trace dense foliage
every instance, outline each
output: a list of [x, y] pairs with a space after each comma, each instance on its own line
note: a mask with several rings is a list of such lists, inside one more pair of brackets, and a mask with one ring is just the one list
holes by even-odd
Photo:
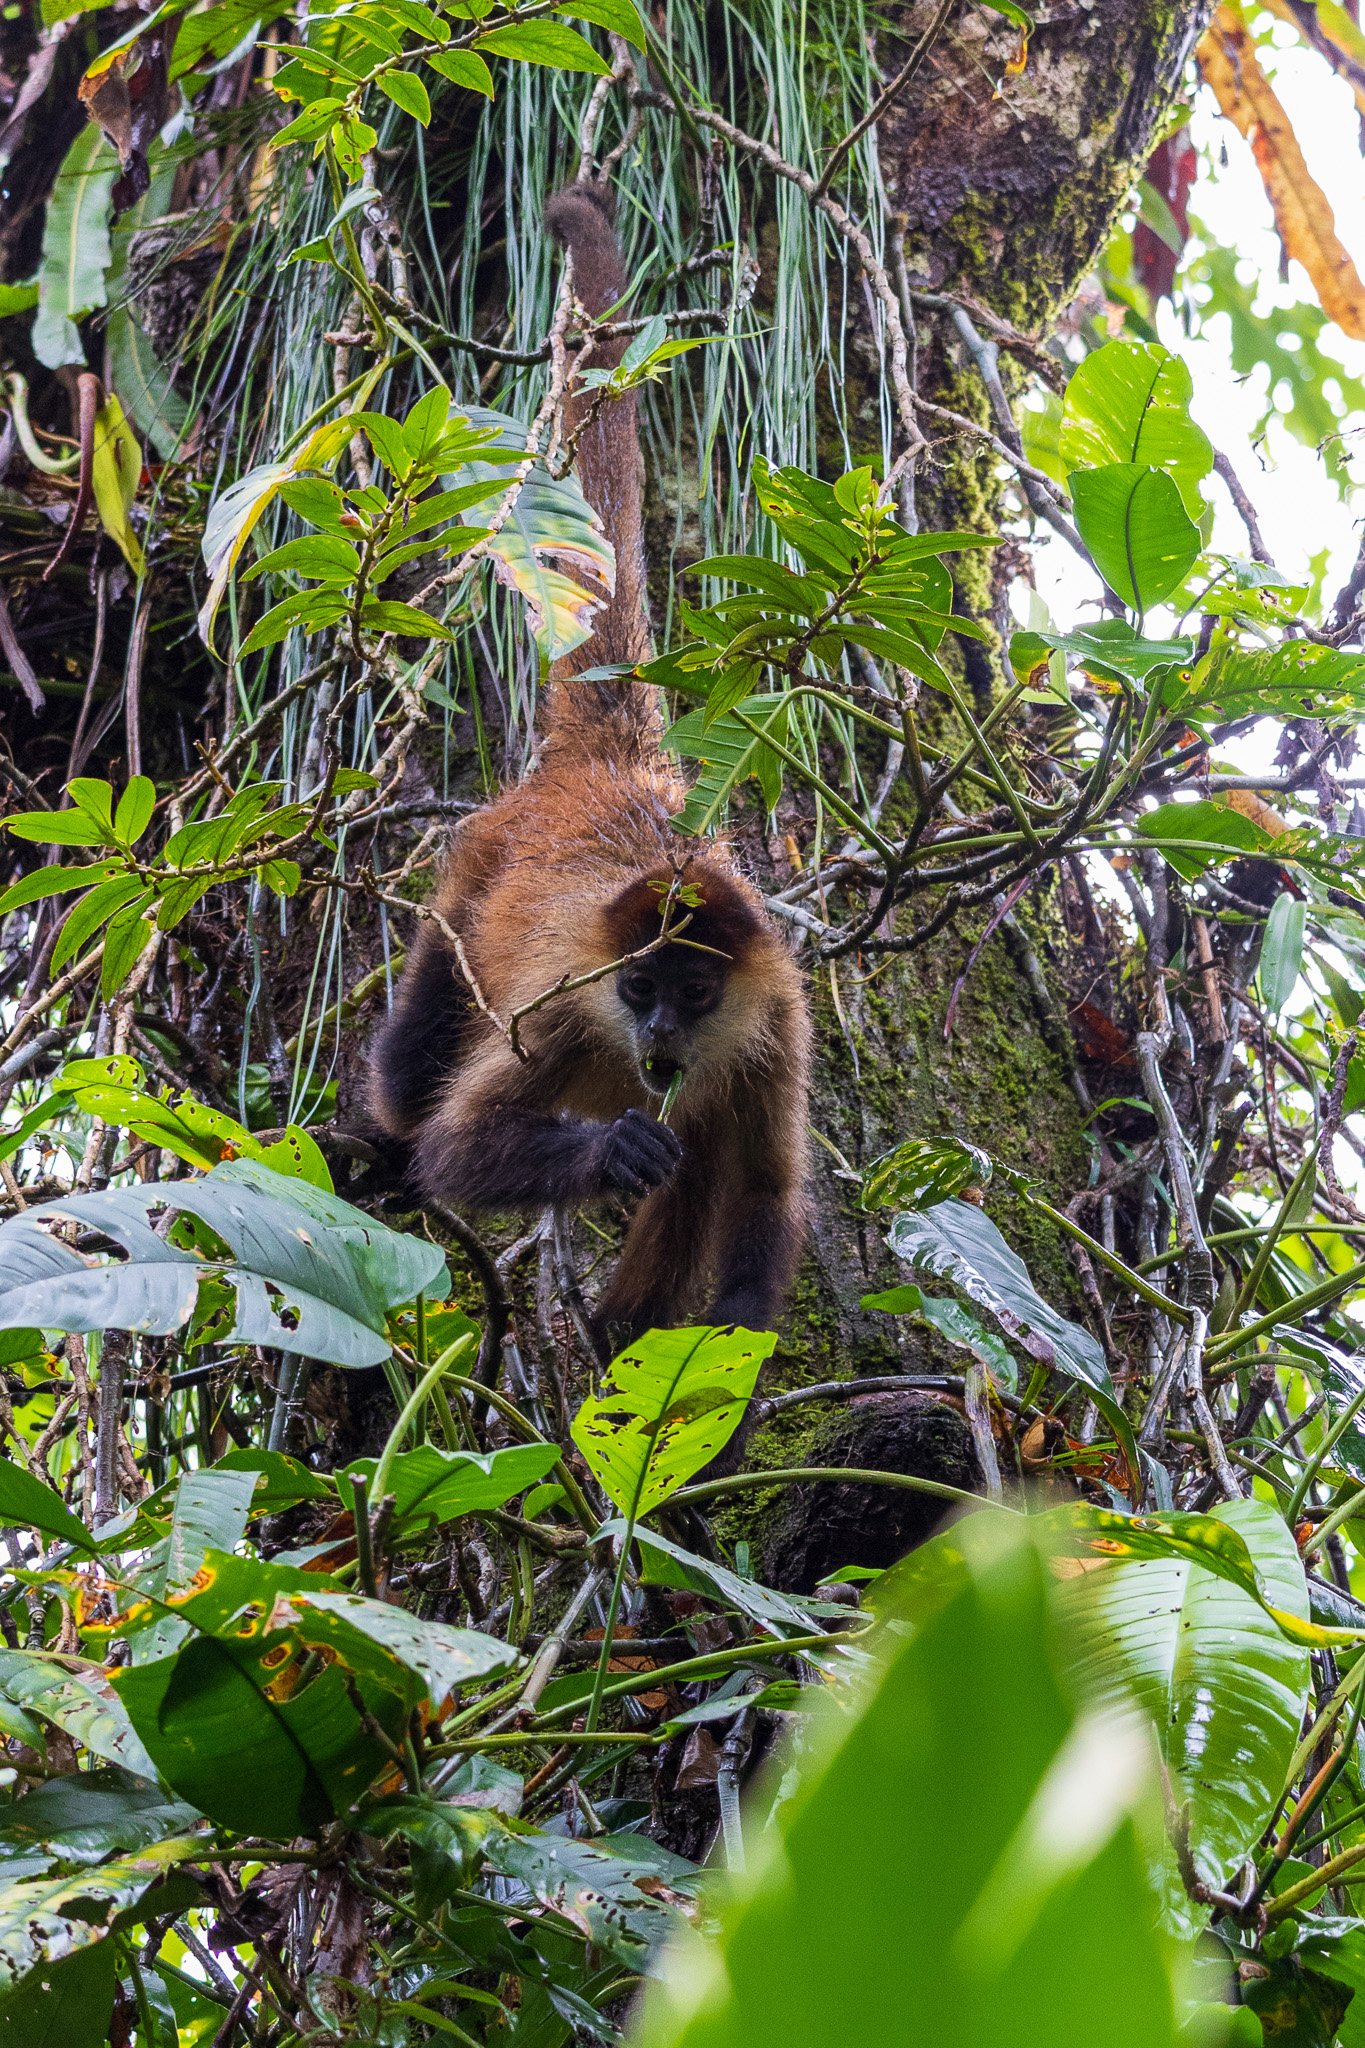
[[[1037, 333], [908, 258], [880, 136], [955, 36], [1005, 101], [1049, 24], [1012, 0], [962, 0], [875, 23], [854, 0], [669, 10], [618, 0], [353, 0], [345, 7], [172, 0], [145, 14], [45, 0], [43, 24], [17, 26], [0, 287], [6, 886], [0, 897], [0, 1525], [0, 2043], [182, 2043], [681, 2043], [1365, 2042], [1365, 1600], [1365, 1352], [1359, 1343], [1365, 894], [1354, 750], [1365, 706], [1365, 556], [1331, 595], [1315, 534], [1276, 564], [1243, 481], [1207, 435], [1168, 305], [1229, 350], [1345, 494], [1365, 395], [1332, 337], [1365, 338], [1365, 292], [1273, 87], [1286, 28], [1365, 105], [1365, 41], [1346, 8], [1220, 5], [1188, 69], [1253, 147], [1280, 233], [1314, 295], [1275, 315], [1188, 213], [1193, 160], [1178, 97], [1122, 218], [1098, 222], [1092, 288]], [[943, 1033], [1002, 938], [1078, 1105], [1075, 1184], [939, 1126], [851, 1157], [816, 1121], [826, 1200], [896, 1276], [860, 1304], [895, 1330], [901, 1371], [873, 1375], [809, 1334], [655, 1330], [614, 1361], [596, 1357], [583, 1304], [610, 1227], [561, 1215], [487, 1232], [396, 1187], [358, 1105], [359, 1054], [449, 823], [527, 761], [542, 669], [587, 637], [583, 567], [611, 576], [612, 554], [576, 483], [562, 403], [571, 373], [603, 396], [639, 391], [675, 560], [657, 592], [669, 748], [694, 769], [678, 846], [729, 824], [828, 1003], [825, 1066], [863, 1088], [854, 1001], [894, 964], [955, 947]], [[732, 1477], [700, 1477], [746, 1416], [930, 1393], [961, 1426], [971, 1486], [915, 1462], [786, 1461], [759, 1430]], [[740, 1506], [902, 1493], [959, 1515], [885, 1570], [858, 1543], [814, 1585], [765, 1567]], [[599, 163], [616, 186], [636, 289], [617, 320], [589, 321], [537, 225], [544, 192]], [[1043, 534], [1080, 595], [1059, 620], [1028, 582]], [[618, 368], [593, 367], [604, 324], [631, 337]], [[1242, 523], [1245, 550], [1214, 545], [1215, 503]]]

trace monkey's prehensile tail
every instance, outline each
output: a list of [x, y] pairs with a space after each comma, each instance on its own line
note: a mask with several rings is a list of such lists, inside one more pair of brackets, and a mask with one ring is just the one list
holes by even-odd
[[[552, 666], [544, 724], [546, 752], [634, 758], [656, 753], [661, 725], [656, 690], [625, 677], [601, 681], [574, 681], [586, 669], [647, 661], [653, 652], [647, 614], [643, 521], [643, 471], [634, 394], [594, 404], [596, 394], [571, 387], [566, 402], [566, 428], [575, 438], [575, 461], [581, 486], [616, 551], [615, 591], [596, 611], [591, 639]], [[572, 258], [574, 295], [587, 313], [597, 317], [617, 307], [628, 285], [606, 195], [593, 186], [578, 183], [553, 196], [546, 209], [547, 226]], [[599, 339], [589, 359], [593, 368], [614, 368], [628, 346], [625, 336]]]

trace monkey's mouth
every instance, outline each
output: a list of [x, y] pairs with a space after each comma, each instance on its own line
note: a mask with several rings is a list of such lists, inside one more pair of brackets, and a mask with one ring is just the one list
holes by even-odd
[[682, 1063], [668, 1056], [657, 1055], [641, 1063], [641, 1075], [645, 1084], [651, 1091], [660, 1095], [666, 1095], [673, 1081], [683, 1073]]

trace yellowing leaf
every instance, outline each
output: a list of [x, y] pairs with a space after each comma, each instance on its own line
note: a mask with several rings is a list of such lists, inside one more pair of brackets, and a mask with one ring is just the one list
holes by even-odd
[[1335, 231], [1335, 218], [1327, 196], [1312, 177], [1285, 110], [1259, 64], [1253, 41], [1239, 7], [1224, 0], [1196, 49], [1200, 68], [1225, 114], [1251, 144], [1286, 254], [1304, 265], [1324, 313], [1352, 337], [1365, 340], [1365, 282]]
[[144, 552], [129, 517], [142, 471], [142, 452], [117, 396], [110, 394], [96, 413], [93, 446], [92, 485], [96, 508], [103, 528], [114, 540], [135, 572], [141, 575], [144, 565]]

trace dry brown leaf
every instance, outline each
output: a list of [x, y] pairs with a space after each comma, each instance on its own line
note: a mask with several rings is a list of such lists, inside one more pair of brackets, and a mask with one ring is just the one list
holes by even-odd
[[1275, 215], [1278, 231], [1287, 256], [1298, 260], [1307, 271], [1324, 313], [1352, 337], [1365, 340], [1365, 285], [1348, 251], [1336, 235], [1333, 211], [1324, 192], [1311, 175], [1285, 110], [1259, 65], [1251, 36], [1239, 7], [1223, 0], [1196, 51], [1201, 73], [1214, 92], [1224, 113], [1250, 142]]
[[1247, 818], [1272, 837], [1279, 837], [1289, 828], [1283, 816], [1261, 797], [1249, 790], [1233, 790], [1225, 794], [1224, 801], [1228, 807]]

